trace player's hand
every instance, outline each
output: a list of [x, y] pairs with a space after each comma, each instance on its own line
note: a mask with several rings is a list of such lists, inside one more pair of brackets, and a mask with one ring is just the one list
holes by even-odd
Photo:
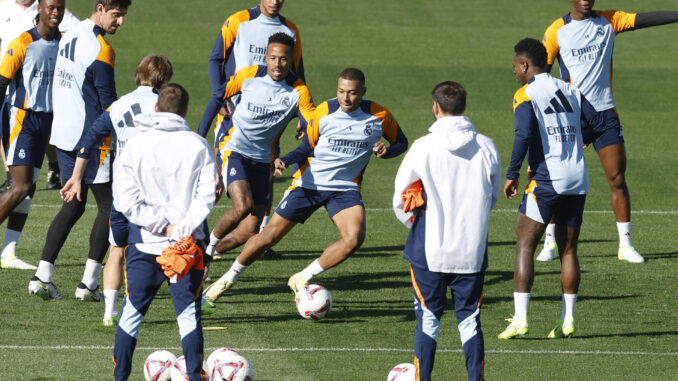
[[64, 202], [71, 202], [75, 197], [81, 203], [81, 181], [71, 177], [62, 188], [60, 191], [60, 194]]
[[383, 157], [387, 152], [387, 150], [385, 145], [383, 142], [379, 141], [373, 146], [372, 150], [377, 157]]
[[304, 138], [305, 134], [305, 133], [303, 130], [302, 132], [301, 123], [299, 119], [296, 129], [297, 133], [296, 132], [295, 139], [297, 140], [301, 140]]
[[507, 199], [511, 199], [518, 194], [518, 189], [519, 181], [518, 179], [515, 179], [511, 180], [507, 180], [504, 186], [504, 194]]
[[175, 225], [171, 224], [169, 224], [166, 228], [165, 232], [165, 236], [171, 238], [174, 231]]
[[282, 173], [287, 167], [285, 163], [279, 158], [276, 158], [274, 162], [275, 169], [274, 174], [275, 176], [282, 175]]

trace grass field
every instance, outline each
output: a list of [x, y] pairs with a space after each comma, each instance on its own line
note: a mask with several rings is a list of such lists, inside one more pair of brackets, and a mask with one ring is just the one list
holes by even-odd
[[[678, 25], [672, 25], [618, 35], [615, 57], [614, 89], [626, 141], [628, 160], [627, 178], [632, 196], [634, 245], [648, 262], [636, 266], [616, 259], [617, 235], [609, 198], [609, 189], [596, 153], [587, 150], [591, 186], [579, 246], [582, 280], [576, 314], [578, 330], [574, 339], [552, 341], [545, 338], [561, 311], [558, 262], [538, 263], [529, 316], [531, 332], [523, 340], [499, 341], [496, 337], [513, 311], [512, 288], [517, 201], [500, 200], [491, 216], [489, 263], [482, 316], [486, 353], [487, 380], [678, 380], [678, 313], [675, 288], [678, 283], [678, 254], [676, 232], [678, 221], [678, 160], [675, 137], [678, 47]], [[202, 320], [205, 327], [224, 327], [204, 332], [206, 351], [224, 346], [237, 348], [252, 362], [257, 380], [383, 380], [394, 364], [412, 361], [414, 318], [407, 262], [401, 256], [407, 233], [390, 211], [393, 179], [401, 158], [386, 160], [373, 159], [365, 175], [363, 194], [367, 211], [367, 238], [362, 248], [347, 262], [313, 280], [331, 289], [335, 305], [326, 319], [316, 323], [299, 318], [285, 280], [304, 267], [338, 236], [325, 211], [319, 211], [304, 225], [298, 226], [275, 248], [286, 256], [286, 260], [257, 262], [240, 278], [240, 282], [220, 303], [217, 313]], [[512, 95], [518, 87], [511, 70], [512, 46], [523, 37], [540, 38], [547, 25], [570, 10], [570, 1], [360, 1], [288, 0], [282, 13], [300, 26], [308, 84], [317, 103], [335, 96], [336, 77], [343, 67], [355, 66], [365, 70], [369, 97], [390, 109], [411, 141], [424, 134], [432, 121], [430, 90], [444, 79], [462, 82], [469, 94], [467, 114], [480, 132], [494, 138], [507, 168], [513, 137]], [[54, 282], [66, 299], [47, 303], [26, 293], [32, 271], [0, 270], [0, 380], [111, 380], [114, 330], [102, 326], [103, 303], [80, 303], [72, 295], [81, 277], [95, 208], [89, 208], [68, 239], [55, 266]], [[136, 0], [118, 33], [108, 39], [117, 52], [117, 83], [119, 96], [134, 89], [133, 72], [140, 59], [148, 53], [166, 54], [175, 65], [175, 79], [191, 93], [190, 123], [195, 129], [210, 94], [206, 62], [220, 25], [230, 13], [253, 6], [255, 0], [212, 1]], [[141, 328], [131, 380], [141, 380], [143, 359], [157, 347], [182, 352], [168, 289], [163, 286]], [[57, 192], [44, 190], [44, 174], [17, 254], [35, 265], [39, 260], [48, 226], [60, 206]], [[451, 310], [443, 317], [433, 378], [437, 380], [464, 380], [466, 375], [455, 319]], [[638, 11], [678, 8], [678, 0], [598, 1], [595, 8]], [[80, 19], [89, 15], [92, 0], [70, 0], [67, 5]], [[237, 253], [230, 253], [213, 265], [212, 275], [227, 270]], [[229, 204], [222, 199], [210, 218], [211, 226]], [[291, 131], [283, 136], [284, 153], [295, 146]], [[289, 179], [276, 180], [276, 200]]]

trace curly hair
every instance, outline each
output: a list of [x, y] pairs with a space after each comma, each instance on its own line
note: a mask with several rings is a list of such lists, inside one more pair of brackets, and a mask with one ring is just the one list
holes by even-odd
[[526, 58], [534, 65], [542, 68], [546, 66], [547, 58], [547, 53], [545, 48], [543, 44], [538, 40], [531, 38], [525, 38], [517, 43], [514, 48], [515, 54]]

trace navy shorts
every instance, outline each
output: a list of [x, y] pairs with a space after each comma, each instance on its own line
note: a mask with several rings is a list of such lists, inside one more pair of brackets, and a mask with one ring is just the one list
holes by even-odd
[[330, 218], [332, 218], [341, 211], [357, 205], [361, 206], [364, 208], [360, 192], [356, 190], [344, 191], [330, 191], [314, 190], [301, 187], [298, 187], [291, 190], [287, 191], [280, 203], [274, 212], [288, 220], [303, 224], [319, 207], [324, 206], [328, 212]]
[[52, 113], [38, 113], [21, 109], [16, 107], [11, 107], [10, 114], [7, 122], [9, 129], [9, 135], [5, 141], [7, 150], [7, 166], [32, 166], [35, 168], [41, 168], [51, 130], [52, 118]]
[[[111, 166], [110, 153], [106, 154], [100, 149], [94, 149], [90, 155], [83, 178], [85, 183], [89, 185], [94, 184], [106, 183], [111, 181]], [[66, 180], [72, 177], [74, 167], [77, 156], [77, 151], [66, 151], [59, 148], [56, 149], [61, 178]], [[104, 159], [100, 158], [104, 155]]]
[[552, 216], [555, 216], [555, 223], [558, 225], [564, 225], [574, 228], [579, 228], [582, 224], [586, 195], [563, 195], [557, 194], [549, 184], [532, 180], [527, 189], [519, 208], [519, 211], [524, 214], [529, 218], [543, 224], [548, 224]]
[[254, 205], [268, 205], [271, 196], [270, 191], [270, 173], [271, 167], [270, 163], [263, 163], [252, 160], [243, 156], [236, 152], [231, 151], [229, 155], [224, 158], [224, 163], [222, 167], [222, 174], [226, 187], [234, 181], [243, 180], [249, 183], [252, 192], [252, 196]]
[[593, 144], [596, 151], [608, 146], [616, 144], [620, 144], [624, 142], [619, 116], [614, 108], [600, 112], [603, 116], [605, 125], [605, 129], [601, 134], [596, 137]]
[[120, 247], [124, 247], [128, 245], [129, 227], [129, 223], [128, 219], [124, 215], [124, 214], [116, 210], [114, 206], [111, 205], [110, 220], [109, 243], [113, 246]]

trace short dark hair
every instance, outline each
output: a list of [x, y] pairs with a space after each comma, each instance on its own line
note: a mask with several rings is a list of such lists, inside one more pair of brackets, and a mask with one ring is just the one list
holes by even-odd
[[339, 77], [348, 80], [358, 80], [363, 87], [365, 84], [365, 76], [363, 72], [359, 69], [355, 68], [346, 68], [341, 72]]
[[451, 81], [447, 81], [439, 84], [432, 90], [432, 99], [439, 104], [441, 110], [445, 113], [453, 115], [461, 115], [464, 111], [466, 107], [466, 91], [461, 84]]
[[142, 59], [135, 72], [135, 81], [137, 85], [151, 86], [157, 90], [170, 81], [173, 75], [173, 68], [171, 63], [167, 57], [160, 55], [148, 55]]
[[94, 11], [96, 11], [99, 4], [103, 5], [104, 9], [108, 11], [114, 8], [119, 9], [125, 9], [129, 8], [130, 5], [131, 7], [131, 0], [96, 0], [95, 3], [94, 7]]
[[180, 85], [175, 83], [171, 83], [164, 86], [159, 90], [158, 97], [158, 112], [168, 112], [177, 114], [181, 116], [185, 116], [188, 110], [189, 96], [188, 92]]
[[277, 43], [285, 45], [290, 47], [291, 51], [292, 50], [294, 49], [295, 42], [293, 38], [289, 35], [283, 32], [279, 32], [274, 34], [273, 34], [269, 37], [268, 41], [268, 45], [272, 44], [273, 43]]
[[541, 41], [531, 38], [525, 38], [517, 43], [514, 48], [515, 53], [516, 55], [524, 57], [530, 61], [532, 65], [542, 68], [546, 67], [547, 58], [547, 54], [546, 49]]

